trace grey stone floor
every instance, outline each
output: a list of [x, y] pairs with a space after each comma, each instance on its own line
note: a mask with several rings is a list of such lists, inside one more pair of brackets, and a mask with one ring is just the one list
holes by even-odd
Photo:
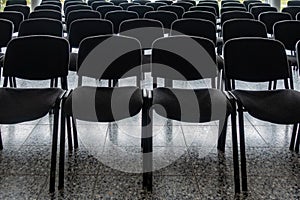
[[[42, 119], [15, 125], [1, 125], [4, 144], [4, 150], [0, 152], [0, 199], [140, 199], [279, 199], [300, 199], [300, 156], [288, 150], [292, 128], [292, 126], [270, 124], [257, 120], [245, 114], [246, 148], [249, 181], [249, 193], [238, 196], [234, 196], [233, 183], [233, 174], [231, 142], [231, 126], [229, 122], [227, 140], [225, 153], [218, 153], [216, 146], [218, 126], [216, 122], [201, 124], [170, 122], [156, 115], [154, 117], [154, 165], [157, 170], [154, 173], [154, 188], [152, 194], [144, 192], [141, 187], [142, 181], [142, 175], [138, 173], [141, 169], [140, 138], [140, 122], [141, 118], [140, 114], [132, 118], [109, 124], [78, 121], [78, 131], [80, 143], [78, 151], [66, 155], [66, 165], [65, 187], [63, 191], [57, 191], [51, 195], [48, 191], [51, 144], [52, 116], [46, 116]], [[267, 88], [266, 84], [250, 84], [239, 83], [237, 87], [254, 89]], [[48, 82], [27, 82], [18, 80], [18, 86], [39, 86], [48, 85]], [[76, 84], [76, 78], [75, 74], [70, 74], [69, 79], [70, 88], [74, 88]], [[206, 83], [197, 81], [189, 84], [193, 87], [206, 85]], [[296, 89], [300, 89], [299, 78], [295, 73], [295, 83]], [[131, 84], [134, 80], [129, 79], [121, 81], [121, 85]], [[176, 83], [177, 86], [188, 86], [184, 83]], [[149, 87], [150, 82], [145, 82], [144, 86]], [[94, 80], [85, 80], [85, 82], [94, 83]]]

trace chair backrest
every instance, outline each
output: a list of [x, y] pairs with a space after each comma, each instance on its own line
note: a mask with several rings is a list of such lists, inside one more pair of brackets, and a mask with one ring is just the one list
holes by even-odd
[[282, 42], [287, 50], [290, 50], [295, 51], [295, 46], [298, 41], [299, 39], [300, 41], [300, 21], [288, 20], [286, 21], [281, 21], [274, 24], [273, 28], [274, 34], [274, 38]]
[[238, 80], [250, 82], [262, 82], [271, 81], [279, 79], [287, 79], [291, 77], [290, 69], [288, 65], [287, 58], [283, 44], [280, 42], [272, 39], [258, 38], [239, 38], [227, 41], [224, 46], [225, 76], [228, 79], [234, 80]]
[[259, 15], [259, 21], [263, 22], [265, 25], [269, 34], [273, 34], [273, 27], [276, 22], [287, 20], [292, 20], [292, 18], [290, 14], [289, 13], [273, 12], [264, 12]]
[[6, 2], [6, 6], [15, 5], [27, 5], [27, 1], [25, 0], [7, 0]]
[[296, 44], [296, 51], [297, 63], [299, 69], [300, 63], [300, 44], [299, 40]]
[[46, 18], [53, 19], [57, 20], [62, 21], [62, 14], [60, 12], [49, 10], [40, 10], [38, 11], [34, 11], [29, 14], [29, 19]]
[[153, 8], [155, 11], [159, 8], [157, 7], [168, 5], [166, 3], [160, 2], [150, 2], [145, 4], [148, 6], [154, 7]]
[[83, 40], [80, 45], [78, 53], [78, 76], [85, 76], [98, 79], [119, 79], [127, 77], [135, 76], [140, 78], [141, 74], [141, 61], [142, 51], [140, 43], [138, 40], [130, 37], [122, 36], [110, 35], [105, 36], [99, 36], [89, 37]]
[[194, 6], [195, 5], [189, 2], [182, 1], [178, 1], [174, 3], [171, 5], [181, 6], [184, 10], [185, 12], [190, 10], [189, 9], [189, 8]]
[[257, 6], [264, 7], [268, 7], [272, 6], [268, 3], [256, 2], [257, 3], [253, 3], [249, 4], [247, 10], [250, 11], [253, 7]]
[[196, 6], [196, 1], [192, 0], [182, 0], [177, 2], [187, 2], [193, 4], [193, 6]]
[[42, 0], [41, 3], [50, 2], [60, 2], [60, 0]]
[[87, 5], [92, 6], [92, 3], [97, 2], [105, 2], [105, 0], [88, 0], [87, 3]]
[[111, 0], [110, 2], [117, 6], [118, 6], [122, 3], [128, 3], [128, 1], [126, 0]]
[[24, 20], [20, 25], [18, 36], [20, 37], [24, 36], [35, 35], [49, 35], [53, 36], [62, 37], [63, 35], [63, 26], [61, 21], [56, 20], [52, 19], [48, 19], [44, 18], [45, 19], [40, 18], [42, 19], [32, 19]]
[[141, 5], [137, 3], [132, 3], [124, 2], [126, 3], [122, 3], [118, 6], [122, 7], [123, 10], [127, 10], [128, 8], [128, 7], [137, 5]]
[[145, 5], [150, 2], [152, 1], [149, 0], [134, 0], [131, 2], [136, 3], [137, 3], [141, 5]]
[[144, 17], [150, 19], [152, 19], [160, 21], [162, 23], [165, 30], [166, 32], [166, 29], [170, 29], [171, 28], [171, 24], [176, 20], [177, 20], [177, 15], [175, 13], [168, 11], [164, 11], [160, 10], [162, 11], [155, 11], [147, 12]]
[[247, 11], [246, 8], [242, 7], [222, 7], [220, 11], [221, 15], [224, 13], [234, 11], [242, 11], [246, 12]]
[[134, 19], [138, 18], [138, 14], [135, 12], [129, 11], [125, 11], [121, 10], [123, 11], [113, 11], [109, 12], [105, 15], [105, 19], [106, 19], [112, 22], [114, 27], [114, 33], [118, 33], [121, 22], [126, 21], [124, 20]]
[[183, 18], [187, 18], [202, 19], [210, 21], [214, 24], [216, 25], [216, 16], [212, 13], [205, 11], [188, 11], [183, 14]]
[[[262, 1], [258, 0], [245, 0], [247, 1], [243, 1], [243, 5], [244, 4], [246, 9], [248, 9], [249, 4], [254, 3], [262, 3]], [[250, 11], [249, 9], [248, 11]]]
[[0, 12], [0, 19], [5, 19], [11, 21], [14, 25], [14, 32], [18, 32], [19, 27], [20, 23], [24, 20], [24, 17], [22, 13], [14, 11], [7, 11], [3, 12]]
[[0, 19], [0, 49], [3, 47], [6, 47], [8, 43], [12, 38], [13, 30], [14, 26], [13, 28], [13, 23], [11, 21], [4, 19]]
[[87, 4], [81, 1], [68, 1], [70, 2], [65, 2], [64, 5], [63, 9], [65, 13], [66, 11], [66, 10], [69, 6], [80, 5], [87, 5]]
[[45, 5], [40, 5], [35, 7], [34, 10], [34, 11], [45, 10], [51, 10], [59, 12], [61, 12], [61, 8], [59, 6], [48, 4], [43, 4]]
[[232, 11], [228, 12], [222, 13], [221, 18], [221, 26], [227, 21], [233, 19], [254, 19], [254, 17], [251, 13], [242, 11]]
[[245, 7], [245, 5], [239, 2], [228, 2], [223, 4], [222, 5], [221, 7], [223, 8], [228, 7]]
[[296, 0], [291, 0], [293, 1], [288, 1], [287, 4], [288, 7], [293, 6], [300, 6], [300, 1]]
[[213, 13], [216, 17], [217, 15], [217, 10], [216, 12], [215, 8], [208, 6], [194, 6], [190, 8], [189, 11], [203, 11]]
[[84, 10], [91, 10], [93, 9], [89, 6], [85, 5], [72, 5], [74, 6], [70, 6], [66, 8], [65, 14], [66, 18], [68, 18], [69, 13], [73, 11]]
[[10, 6], [6, 6], [4, 9], [4, 11], [14, 11], [22, 13], [24, 17], [24, 19], [27, 19], [29, 15], [30, 11], [30, 7], [25, 5], [12, 5]]
[[265, 25], [261, 22], [256, 20], [248, 19], [234, 19], [226, 21], [223, 25], [223, 39], [224, 43], [229, 40], [234, 38], [249, 37], [256, 37], [267, 38], [267, 31]]
[[286, 7], [282, 9], [282, 12], [289, 13], [292, 17], [293, 21], [294, 20], [296, 19], [296, 15], [300, 12], [300, 6], [289, 6], [291, 7]]
[[185, 36], [173, 36], [165, 38], [161, 38], [157, 40], [153, 43], [152, 52], [152, 56], [151, 60], [152, 66], [151, 72], [153, 77], [163, 78], [173, 80], [197, 80], [207, 78], [215, 78], [217, 75], [217, 70], [215, 48], [213, 42], [207, 39], [199, 37]]
[[91, 5], [92, 9], [95, 10], [100, 6], [113, 6], [114, 4], [110, 2], [102, 1], [95, 1], [97, 2], [93, 2]]
[[224, 4], [229, 3], [240, 3], [240, 1], [236, 0], [222, 0], [221, 3], [221, 8]]
[[169, 11], [175, 13], [177, 16], [177, 18], [182, 18], [182, 16], [184, 12], [184, 8], [180, 6], [172, 5], [165, 5], [167, 6], [162, 6], [158, 8], [158, 11]]
[[152, 11], [154, 11], [154, 8], [150, 6], [144, 5], [137, 5], [133, 6], [128, 7], [128, 9], [126, 10], [136, 12], [138, 14], [139, 18], [143, 18], [145, 14], [146, 13]]
[[250, 11], [253, 15], [255, 19], [258, 19], [259, 14], [263, 13], [264, 12], [268, 12], [270, 11], [277, 12], [277, 8], [273, 7], [269, 7], [268, 5], [267, 7], [261, 6], [263, 7], [259, 6], [254, 6], [256, 7], [252, 7]]
[[99, 12], [91, 10], [77, 10], [70, 12], [67, 18], [66, 19], [66, 23], [67, 31], [69, 30], [70, 26], [70, 24], [74, 21], [78, 19], [99, 19], [101, 18], [101, 14]]
[[92, 36], [103, 35], [112, 34], [113, 32], [113, 25], [110, 21], [101, 19], [79, 19], [74, 21], [73, 21], [70, 26], [68, 38], [70, 43], [71, 48], [78, 48], [80, 44], [81, 41], [86, 38]]
[[102, 18], [105, 17], [105, 16], [108, 12], [122, 10], [122, 7], [113, 5], [106, 5], [102, 6], [97, 7], [97, 10], [96, 8], [97, 12], [99, 12], [101, 14]]
[[60, 7], [61, 9], [62, 7], [62, 5], [60, 1], [42, 1], [40, 5], [46, 5], [44, 4], [51, 5], [55, 5]]
[[197, 5], [198, 6], [204, 6], [213, 7], [215, 9], [217, 17], [219, 17], [219, 9], [220, 11], [218, 3], [216, 3], [212, 1], [199, 1]]
[[150, 49], [152, 45], [153, 42], [157, 39], [164, 36], [163, 26], [162, 23], [156, 20], [148, 19], [130, 19], [132, 20], [127, 20], [122, 22], [120, 25], [120, 35], [123, 35], [135, 38], [139, 40], [143, 49]]
[[174, 2], [170, 0], [158, 0], [154, 2], [163, 3], [164, 3], [168, 5], [170, 5]]
[[[43, 80], [56, 78], [61, 77], [65, 78], [68, 74], [69, 54], [69, 44], [67, 40], [61, 37], [47, 36], [27, 36], [13, 39], [8, 45], [6, 52], [4, 63], [3, 74], [4, 77], [13, 77], [31, 80]], [[51, 56], [49, 56], [49, 52], [51, 52]]]

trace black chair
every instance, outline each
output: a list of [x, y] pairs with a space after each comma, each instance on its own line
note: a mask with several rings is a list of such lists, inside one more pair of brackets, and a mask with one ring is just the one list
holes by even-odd
[[126, 3], [122, 3], [118, 6], [122, 7], [123, 10], [127, 10], [128, 8], [128, 7], [132, 6], [141, 5], [137, 3], [132, 3], [124, 2]]
[[40, 5], [35, 7], [34, 10], [35, 11], [45, 10], [49, 10], [56, 11], [61, 13], [61, 8], [58, 6], [54, 5], [44, 4], [45, 5]]
[[[262, 1], [258, 0], [245, 0], [247, 1], [243, 1], [243, 5], [244, 4], [246, 9], [248, 9], [249, 4], [254, 3], [262, 3]], [[249, 9], [248, 11], [250, 11]]]
[[157, 2], [160, 3], [164, 3], [168, 5], [170, 5], [174, 2], [170, 0], [158, 0], [156, 1], [155, 0], [155, 4]]
[[190, 8], [189, 11], [203, 11], [213, 13], [217, 18], [217, 10], [216, 12], [215, 8], [207, 6], [194, 6]]
[[242, 7], [224, 7], [226, 8], [221, 8], [220, 12], [221, 16], [223, 13], [235, 11], [247, 12], [246, 8]]
[[122, 7], [113, 5], [107, 5], [105, 6], [101, 6], [97, 7], [96, 11], [97, 9], [97, 13], [98, 12], [100, 13], [102, 17], [106, 17], [105, 16], [108, 12], [117, 11], [121, 11], [122, 9]]
[[77, 10], [70, 12], [67, 18], [66, 19], [66, 23], [67, 31], [68, 31], [72, 22], [78, 19], [99, 19], [101, 18], [101, 14], [99, 12], [92, 10]]
[[229, 11], [231, 12], [226, 12], [221, 14], [221, 26], [223, 26], [224, 22], [225, 22], [232, 19], [254, 19], [254, 17], [251, 13], [242, 11]]
[[198, 6], [203, 6], [212, 7], [214, 8], [216, 12], [216, 16], [219, 17], [219, 9], [220, 11], [219, 6], [217, 2], [216, 3], [213, 1], [199, 1], [197, 5]]
[[181, 0], [177, 2], [187, 2], [193, 4], [193, 6], [196, 6], [196, 1], [192, 0]]
[[159, 8], [157, 7], [168, 5], [166, 3], [160, 2], [150, 2], [145, 4], [148, 6], [154, 7], [153, 8], [155, 11]]
[[221, 7], [226, 3], [240, 3], [240, 1], [236, 0], [222, 0], [221, 3]]
[[282, 12], [287, 13], [289, 13], [292, 17], [293, 21], [294, 20], [296, 19], [296, 15], [300, 12], [300, 6], [292, 6], [290, 7], [286, 7], [282, 9]]
[[[13, 31], [14, 27], [12, 22], [8, 20], [4, 19], [0, 19], [0, 27], [1, 31], [0, 32], [0, 68], [4, 66], [3, 65], [4, 52], [2, 52], [2, 48], [7, 47], [7, 45], [12, 38]], [[0, 79], [1, 77], [1, 71], [0, 73]], [[0, 143], [1, 145], [1, 140]]]
[[19, 27], [20, 23], [24, 20], [24, 17], [22, 13], [13, 11], [6, 11], [4, 12], [0, 12], [0, 19], [5, 19], [10, 21], [13, 22], [14, 26], [14, 32], [18, 32]]
[[296, 16], [296, 20], [298, 20], [299, 22], [300, 18], [300, 14], [298, 13]]
[[210, 21], [214, 24], [216, 25], [216, 16], [212, 13], [204, 11], [188, 11], [183, 14], [183, 18], [187, 18], [202, 19]]
[[27, 1], [25, 0], [7, 0], [6, 2], [6, 6], [15, 5], [27, 5]]
[[18, 37], [24, 36], [37, 35], [47, 35], [59, 37], [63, 37], [63, 27], [62, 22], [57, 20], [49, 19], [43, 18], [45, 19], [31, 19], [25, 20], [21, 23], [19, 28]]
[[62, 5], [60, 1], [42, 1], [40, 5], [46, 5], [44, 4], [51, 5], [55, 5], [60, 7], [61, 9], [62, 7]]
[[73, 11], [86, 10], [91, 10], [93, 9], [89, 6], [85, 5], [74, 5], [67, 7], [65, 11], [65, 16], [67, 20], [69, 13]]
[[62, 21], [62, 14], [60, 12], [49, 10], [40, 10], [38, 11], [34, 11], [29, 14], [29, 19], [30, 19], [47, 18]]
[[118, 6], [122, 3], [128, 3], [128, 1], [126, 0], [111, 0], [110, 2], [117, 6]]
[[264, 23], [267, 29], [267, 31], [269, 34], [273, 34], [273, 27], [276, 22], [287, 20], [292, 20], [292, 18], [290, 14], [289, 13], [271, 12], [263, 12], [265, 13], [261, 13], [258, 18], [259, 20], [260, 21]]
[[[70, 26], [68, 37], [69, 42], [71, 48], [79, 48], [80, 42], [87, 37], [94, 36], [112, 34], [113, 32], [113, 25], [110, 21], [101, 19], [79, 19], [74, 21], [73, 21]], [[76, 71], [77, 69], [77, 65], [76, 60], [77, 62], [77, 53], [73, 52], [70, 55], [70, 59], [69, 70], [72, 71]]]
[[[170, 81], [176, 80], [187, 81], [207, 79], [215, 79], [217, 76], [217, 67], [215, 62], [216, 56], [214, 43], [207, 39], [198, 37], [176, 36], [158, 39], [153, 43], [152, 56], [152, 78], [163, 78]], [[233, 111], [230, 102], [222, 91], [213, 88], [181, 89], [176, 89], [171, 86], [155, 88], [155, 85], [153, 85], [152, 105], [153, 110], [159, 115], [168, 119], [192, 123], [200, 123], [219, 120], [219, 130], [218, 149], [224, 151], [225, 142], [226, 135], [227, 119], [232, 111]], [[238, 152], [237, 139], [235, 123], [233, 123], [232, 131], [234, 178], [235, 192], [240, 193], [239, 175]], [[235, 114], [232, 114], [232, 122], [235, 122]]]
[[131, 6], [126, 10], [136, 12], [138, 14], [139, 18], [143, 18], [145, 14], [146, 13], [152, 11], [154, 11], [154, 8], [150, 6], [144, 5], [138, 5], [134, 6]]
[[182, 18], [182, 16], [184, 12], [184, 8], [180, 6], [172, 5], [165, 5], [167, 6], [162, 6], [158, 8], [158, 11], [169, 11], [175, 13], [177, 16], [177, 18]]
[[60, 0], [42, 0], [41, 3], [50, 2], [60, 2]]
[[175, 13], [168, 11], [150, 11], [152, 12], [147, 12], [144, 17], [144, 18], [157, 20], [161, 22], [163, 24], [164, 30], [165, 33], [169, 33], [169, 32], [171, 28], [172, 23], [176, 20], [177, 20], [177, 15]]
[[134, 0], [131, 2], [136, 3], [137, 3], [141, 5], [145, 5], [150, 2], [152, 1], [146, 0]]
[[92, 3], [97, 2], [104, 2], [104, 0], [88, 0], [87, 3], [87, 5], [92, 6]]
[[131, 19], [135, 19], [139, 17], [137, 13], [135, 12], [129, 11], [125, 11], [121, 10], [123, 11], [113, 11], [109, 12], [105, 15], [105, 19], [106, 19], [112, 22], [113, 24], [114, 29], [114, 33], [118, 33], [120, 24], [124, 21], [127, 20]]
[[180, 7], [184, 8], [184, 10], [185, 12], [190, 10], [189, 9], [189, 8], [194, 6], [194, 4], [188, 2], [182, 1], [178, 1], [174, 3], [171, 5], [182, 6]]
[[267, 12], [271, 12], [269, 11], [273, 12], [277, 12], [277, 8], [273, 7], [268, 7], [270, 6], [264, 7], [265, 6], [259, 7], [261, 6], [254, 6], [256, 7], [252, 7], [250, 11], [253, 15], [256, 20], [258, 20], [258, 16], [262, 13]]
[[87, 5], [85, 2], [79, 1], [68, 1], [70, 2], [65, 2], [64, 5], [63, 9], [65, 13], [66, 11], [66, 10], [69, 6], [80, 5], [84, 5], [82, 6]]
[[100, 6], [113, 6], [114, 4], [110, 2], [102, 1], [95, 1], [97, 2], [93, 2], [91, 6], [93, 10], [95, 10]]
[[223, 8], [228, 7], [245, 7], [245, 5], [239, 2], [226, 2], [228, 3], [223, 3], [221, 7]]
[[288, 1], [287, 4], [288, 7], [293, 6], [300, 6], [300, 1], [296, 0], [292, 0], [294, 1]]
[[247, 10], [250, 11], [251, 11], [252, 8], [256, 6], [264, 7], [268, 7], [272, 6], [268, 3], [255, 2], [257, 3], [253, 3], [249, 4]]
[[[225, 72], [227, 87], [236, 101], [239, 121], [240, 155], [241, 163], [242, 191], [247, 191], [247, 173], [246, 164], [245, 141], [245, 136], [248, 134], [244, 130], [243, 112], [246, 111], [253, 117], [265, 121], [278, 124], [295, 124], [299, 123], [300, 109], [299, 105], [300, 93], [290, 89], [293, 89], [292, 84], [292, 74], [289, 66], [288, 65], [284, 45], [280, 42], [272, 39], [256, 38], [241, 38], [228, 41], [224, 47]], [[249, 90], [235, 89], [234, 84], [236, 80], [241, 81], [258, 83], [279, 80], [284, 80], [285, 86], [286, 89], [271, 90]], [[263, 54], [263, 59], [261, 59]]]
[[[45, 80], [57, 78], [61, 78], [62, 82], [62, 88], [67, 90], [67, 82], [69, 55], [69, 45], [66, 39], [50, 36], [30, 36], [28, 37], [22, 37], [14, 39], [8, 44], [4, 62], [3, 75], [6, 79], [11, 78], [19, 78], [27, 80]], [[59, 116], [59, 110], [62, 96], [64, 95], [64, 91], [59, 88], [1, 88], [0, 93], [1, 105], [0, 124], [14, 124], [38, 119], [48, 114], [50, 110], [54, 110], [54, 117], [53, 132], [50, 173], [50, 192], [54, 192], [55, 186], [57, 148]], [[49, 52], [51, 52], [51, 56], [49, 56]]]
[[4, 9], [4, 11], [14, 11], [22, 13], [24, 17], [24, 19], [27, 19], [29, 15], [30, 11], [30, 7], [29, 6], [21, 5], [12, 5], [10, 6], [6, 6]]

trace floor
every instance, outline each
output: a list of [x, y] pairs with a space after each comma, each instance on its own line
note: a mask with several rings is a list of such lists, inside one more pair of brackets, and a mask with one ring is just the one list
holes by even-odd
[[[141, 167], [140, 138], [140, 114], [132, 118], [109, 124], [103, 123], [90, 123], [78, 120], [78, 131], [80, 142], [78, 151], [66, 153], [66, 164], [65, 187], [63, 191], [57, 191], [53, 194], [48, 194], [49, 173], [51, 145], [52, 116], [46, 116], [40, 120], [14, 125], [1, 125], [4, 144], [4, 150], [0, 152], [0, 199], [141, 199], [280, 199], [300, 199], [300, 155], [288, 150], [292, 130], [292, 126], [270, 124], [255, 119], [245, 114], [246, 147], [249, 181], [249, 193], [235, 196], [233, 185], [233, 172], [231, 142], [231, 126], [229, 122], [227, 140], [225, 153], [219, 153], [216, 147], [218, 124], [214, 122], [202, 124], [182, 123], [174, 121], [169, 121], [155, 114], [154, 116], [154, 186], [152, 194], [143, 191], [141, 186], [142, 182]], [[35, 83], [18, 80], [18, 86], [39, 86], [48, 85], [49, 82]], [[240, 83], [236, 86], [243, 88], [267, 88], [267, 84], [251, 85]], [[76, 87], [76, 74], [70, 74], [69, 79], [70, 88]], [[188, 86], [195, 87], [208, 84], [204, 82], [192, 82]], [[300, 90], [300, 79], [295, 73], [295, 87]], [[135, 80], [127, 79], [119, 83], [123, 85], [130, 84]], [[143, 82], [145, 87], [149, 87], [150, 82]], [[177, 86], [187, 86], [186, 83], [178, 83]], [[84, 80], [93, 84], [95, 80]], [[103, 80], [99, 85], [106, 84]]]

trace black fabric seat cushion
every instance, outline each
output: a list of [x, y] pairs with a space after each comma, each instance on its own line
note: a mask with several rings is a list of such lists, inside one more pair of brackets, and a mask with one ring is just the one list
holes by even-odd
[[72, 52], [71, 54], [70, 52], [69, 66], [69, 70], [72, 71], [77, 71], [77, 61], [78, 53], [76, 53]]
[[142, 91], [136, 87], [120, 87], [116, 88], [100, 87], [95, 87], [83, 86], [75, 89], [68, 97], [65, 102], [64, 111], [68, 116], [72, 116], [77, 119], [88, 121], [97, 122], [110, 122], [119, 120], [131, 117], [139, 113], [142, 108], [143, 102]]
[[23, 122], [38, 119], [46, 115], [54, 106], [56, 101], [60, 96], [63, 92], [63, 90], [56, 88], [50, 88], [42, 89], [38, 88], [32, 89], [5, 88], [0, 88], [0, 103], [1, 101], [0, 108], [1, 112], [0, 113], [0, 124], [11, 124]]
[[225, 94], [219, 90], [213, 89], [185, 89], [163, 88], [158, 88], [153, 90], [153, 103], [155, 112], [161, 116], [171, 119], [180, 121], [189, 122], [193, 122], [197, 123], [202, 122], [207, 122], [217, 120], [224, 120], [231, 112], [232, 108], [230, 103]]
[[254, 117], [258, 119], [274, 123], [281, 124], [292, 124], [300, 122], [300, 92], [293, 90], [282, 90], [254, 91], [234, 90], [233, 93], [243, 105], [248, 113]]

